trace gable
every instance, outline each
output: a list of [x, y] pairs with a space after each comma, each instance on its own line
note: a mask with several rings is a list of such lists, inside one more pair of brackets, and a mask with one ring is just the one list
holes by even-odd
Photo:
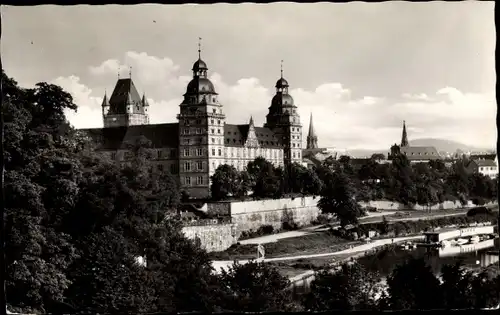
[[[248, 124], [242, 125], [224, 124], [224, 145], [229, 146], [244, 146], [248, 138], [249, 134], [250, 127]], [[272, 130], [264, 127], [254, 127], [254, 133], [259, 145], [263, 148], [281, 148], [282, 146], [280, 142]]]

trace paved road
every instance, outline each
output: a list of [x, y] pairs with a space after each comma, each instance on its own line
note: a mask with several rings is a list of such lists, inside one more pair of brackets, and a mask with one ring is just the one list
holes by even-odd
[[[424, 237], [422, 236], [408, 236], [410, 237], [391, 238], [381, 239], [340, 251], [334, 252], [315, 254], [292, 256], [286, 257], [268, 258], [261, 261], [267, 262], [284, 261], [303, 259], [317, 258], [324, 257], [340, 255], [345, 254], [352, 254], [369, 250], [385, 245], [392, 243], [400, 242], [408, 240], [421, 239]], [[212, 265], [217, 273], [219, 273], [221, 268], [226, 270], [232, 265], [234, 261], [212, 261]], [[251, 260], [238, 260], [238, 263], [244, 264]]]

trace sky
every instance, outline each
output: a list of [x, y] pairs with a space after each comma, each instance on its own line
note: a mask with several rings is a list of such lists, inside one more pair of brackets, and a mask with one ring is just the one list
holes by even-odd
[[145, 92], [150, 104], [150, 123], [175, 122], [183, 94], [192, 75], [192, 64], [197, 60], [198, 38], [202, 37], [202, 58], [208, 65], [210, 79], [214, 84], [227, 117], [226, 123], [239, 124], [247, 123], [252, 115], [257, 126], [263, 124], [280, 74], [280, 60], [299, 112], [306, 136], [311, 112], [321, 147], [344, 149], [386, 149], [401, 139], [402, 120], [406, 120], [409, 139], [430, 138], [447, 139], [482, 148], [493, 148], [496, 144], [495, 51], [494, 2], [409, 2], [392, 1], [377, 3], [324, 3], [306, 4], [286, 3], [262, 4], [168, 5], [42, 6], [24, 7], [2, 6], [2, 62], [6, 73], [24, 87], [31, 87], [38, 82], [48, 82], [59, 85], [71, 93], [78, 107], [78, 113], [67, 113], [70, 121], [77, 128], [102, 127], [101, 104], [105, 90], [110, 96], [120, 71], [121, 78], [127, 77], [132, 66], [132, 78], [140, 93]]

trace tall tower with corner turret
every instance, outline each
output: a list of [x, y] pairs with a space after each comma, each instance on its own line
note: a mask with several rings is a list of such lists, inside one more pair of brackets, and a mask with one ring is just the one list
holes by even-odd
[[210, 177], [214, 172], [216, 166], [224, 163], [224, 131], [225, 117], [222, 104], [220, 104], [214, 86], [207, 76], [208, 67], [201, 57], [201, 45], [199, 42], [198, 59], [192, 66], [193, 76], [187, 87], [183, 102], [180, 105], [180, 112], [177, 117], [179, 122], [179, 169], [181, 188], [190, 194], [199, 196], [208, 195], [210, 187]]
[[289, 93], [289, 85], [287, 80], [283, 76], [283, 62], [282, 60], [281, 73], [281, 77], [276, 83], [276, 93], [271, 102], [264, 126], [271, 129], [280, 140], [283, 145], [284, 155], [284, 161], [285, 165], [290, 165], [295, 162], [300, 163], [302, 160], [302, 125], [300, 121], [300, 117], [298, 113], [297, 108], [292, 97]]

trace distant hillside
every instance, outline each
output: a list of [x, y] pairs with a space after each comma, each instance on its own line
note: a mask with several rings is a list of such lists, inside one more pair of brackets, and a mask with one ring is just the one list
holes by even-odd
[[442, 139], [424, 138], [426, 139], [417, 139], [410, 141], [410, 146], [432, 146], [436, 148], [440, 152], [448, 152], [453, 153], [459, 150], [464, 152], [471, 151], [489, 151], [493, 149], [494, 145], [493, 143], [491, 148], [480, 148], [467, 145], [454, 141]]
[[351, 150], [348, 150], [348, 154], [353, 157], [356, 158], [361, 158], [370, 157], [375, 153], [381, 153], [385, 155], [387, 158], [387, 154], [389, 151], [389, 149], [374, 150], [362, 149], [355, 149]]
[[[417, 139], [410, 141], [410, 146], [432, 146], [436, 148], [438, 152], [445, 152], [454, 153], [458, 150], [465, 152], [471, 151], [473, 152], [494, 151], [494, 145], [490, 148], [480, 148], [467, 145], [454, 141], [442, 139], [424, 138], [426, 139]], [[353, 157], [356, 158], [370, 157], [373, 153], [381, 153], [386, 156], [390, 149], [390, 146], [386, 147], [388, 148], [376, 150], [362, 149], [356, 149], [348, 150], [348, 154]]]

